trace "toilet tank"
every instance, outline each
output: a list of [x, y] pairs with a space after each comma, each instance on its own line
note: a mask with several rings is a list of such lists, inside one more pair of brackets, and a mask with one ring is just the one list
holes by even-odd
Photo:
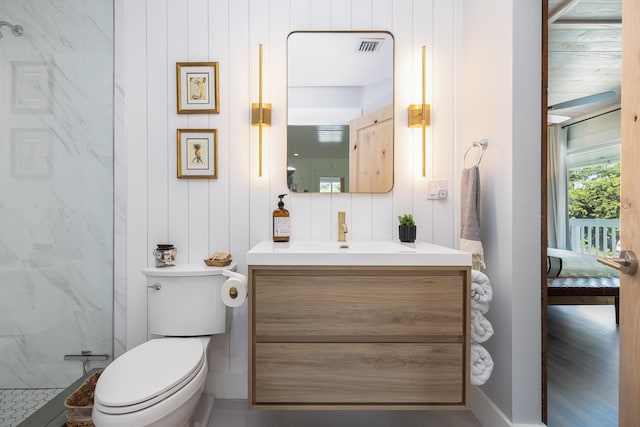
[[225, 267], [209, 267], [205, 265], [186, 264], [157, 268], [148, 268], [141, 271], [147, 277], [148, 313], [148, 325], [150, 334], [165, 336], [192, 336], [216, 334], [225, 332], [226, 320], [226, 307], [222, 301], [221, 294], [221, 287], [228, 277], [221, 275], [224, 270], [236, 271], [237, 264], [233, 263]]

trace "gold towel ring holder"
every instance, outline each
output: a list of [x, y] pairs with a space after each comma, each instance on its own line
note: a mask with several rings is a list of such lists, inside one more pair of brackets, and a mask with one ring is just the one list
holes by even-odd
[[479, 158], [474, 166], [478, 166], [481, 162], [484, 151], [487, 147], [488, 145], [488, 141], [487, 139], [483, 139], [479, 141], [474, 141], [473, 143], [465, 152], [463, 160], [463, 167], [465, 163], [468, 153], [474, 148], [479, 148], [481, 149]]

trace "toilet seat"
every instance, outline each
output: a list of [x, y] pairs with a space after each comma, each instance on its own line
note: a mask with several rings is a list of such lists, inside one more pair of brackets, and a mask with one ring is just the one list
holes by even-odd
[[125, 353], [108, 366], [102, 374], [96, 386], [94, 397], [94, 403], [101, 412], [108, 414], [124, 414], [145, 409], [169, 397], [193, 380], [206, 362], [205, 348], [200, 338], [161, 338], [146, 342]]

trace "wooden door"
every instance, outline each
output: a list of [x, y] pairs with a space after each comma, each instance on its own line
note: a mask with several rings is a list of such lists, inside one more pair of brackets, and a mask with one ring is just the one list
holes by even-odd
[[349, 192], [387, 192], [391, 190], [393, 185], [393, 105], [389, 105], [380, 109], [358, 118], [350, 122], [349, 139]]
[[[622, 84], [621, 135], [622, 139], [621, 158], [621, 242], [622, 249], [640, 254], [640, 156], [640, 10], [636, 0], [623, 0], [623, 15]], [[630, 275], [621, 274], [620, 303], [620, 348], [619, 427], [637, 427], [640, 419], [640, 274]]]

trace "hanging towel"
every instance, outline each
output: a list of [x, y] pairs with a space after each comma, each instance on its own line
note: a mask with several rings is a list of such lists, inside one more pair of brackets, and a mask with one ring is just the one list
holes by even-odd
[[471, 273], [472, 282], [471, 285], [471, 299], [480, 302], [490, 302], [493, 296], [493, 292], [491, 284], [488, 278], [485, 274], [480, 271], [476, 270], [472, 270]]
[[472, 310], [470, 315], [471, 319], [471, 323], [470, 327], [471, 331], [471, 343], [483, 343], [487, 341], [493, 335], [494, 331], [492, 326], [488, 319], [485, 318], [483, 314], [477, 311]]
[[485, 267], [483, 248], [480, 239], [480, 223], [479, 219], [480, 203], [480, 187], [479, 170], [477, 165], [470, 168], [466, 168], [462, 170], [461, 186], [461, 229], [460, 234], [459, 249], [472, 254], [472, 261], [473, 269], [479, 270]]
[[491, 356], [487, 350], [480, 344], [471, 344], [471, 372], [470, 379], [472, 385], [482, 385], [488, 380], [492, 372], [494, 364]]

